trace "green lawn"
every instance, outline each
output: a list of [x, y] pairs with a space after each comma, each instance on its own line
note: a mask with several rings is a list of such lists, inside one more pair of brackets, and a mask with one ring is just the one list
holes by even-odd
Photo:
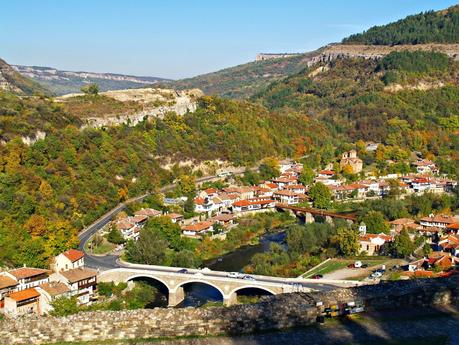
[[92, 242], [90, 241], [89, 240], [85, 247], [85, 250], [92, 253], [96, 255], [102, 255], [107, 254], [113, 250], [116, 246], [115, 244], [109, 242], [104, 238], [101, 244], [100, 245], [95, 247], [90, 250], [89, 248], [89, 244]]
[[332, 259], [322, 265], [320, 265], [313, 270], [307, 273], [303, 278], [309, 278], [317, 274], [323, 275], [346, 267], [350, 264], [354, 263], [356, 261], [362, 261], [363, 264], [367, 264], [370, 267], [385, 264], [391, 260], [390, 258], [382, 257], [374, 257], [369, 258], [365, 257], [356, 257], [351, 259]]
[[304, 278], [309, 278], [317, 274], [319, 274], [323, 275], [337, 270], [343, 268], [347, 266], [354, 261], [352, 260], [338, 260], [332, 259], [326, 263], [317, 267], [306, 275], [305, 274]]

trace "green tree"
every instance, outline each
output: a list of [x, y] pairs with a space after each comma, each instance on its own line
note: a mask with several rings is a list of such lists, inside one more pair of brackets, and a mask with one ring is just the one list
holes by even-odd
[[279, 162], [274, 158], [266, 158], [259, 167], [259, 174], [260, 178], [264, 180], [268, 180], [275, 177], [280, 175], [279, 164]]
[[91, 95], [98, 95], [99, 91], [99, 86], [96, 84], [89, 84], [82, 87], [81, 90], [84, 94]]
[[367, 212], [363, 218], [362, 219], [366, 226], [367, 230], [368, 233], [372, 233], [376, 234], [381, 233], [389, 233], [389, 226], [386, 221], [385, 222], [384, 216], [380, 211], [376, 211], [372, 210], [368, 212]]
[[112, 226], [109, 233], [108, 232], [107, 240], [112, 243], [117, 244], [121, 244], [125, 243], [125, 240], [122, 235], [120, 231], [114, 226]]
[[329, 207], [331, 202], [331, 192], [327, 186], [320, 182], [317, 182], [311, 187], [309, 191], [309, 195], [313, 203], [313, 207], [325, 209]]
[[135, 241], [127, 241], [126, 252], [127, 259], [132, 262], [151, 265], [160, 265], [164, 264], [166, 257], [166, 252], [168, 248], [168, 243], [159, 232], [149, 227], [144, 227], [140, 232], [139, 240]]
[[303, 184], [305, 185], [309, 185], [313, 182], [315, 175], [314, 171], [308, 166], [306, 165], [304, 165], [301, 173], [298, 180]]
[[337, 230], [337, 234], [333, 237], [333, 241], [337, 244], [338, 249], [342, 255], [346, 256], [350, 256], [357, 255], [359, 252], [358, 233], [355, 229], [343, 227], [339, 227]]
[[51, 307], [52, 305], [53, 309], [50, 313], [52, 316], [60, 316], [58, 317], [66, 316], [78, 313], [79, 309], [76, 297], [60, 297], [55, 299], [55, 300], [51, 302]]
[[410, 238], [408, 231], [404, 228], [400, 233], [400, 234], [396, 236], [392, 245], [392, 254], [398, 257], [405, 258], [409, 256], [413, 253], [415, 249], [415, 245], [414, 243]]
[[183, 249], [183, 242], [181, 238], [181, 228], [177, 223], [173, 223], [169, 217], [164, 216], [160, 217], [155, 217], [150, 219], [145, 226], [145, 228], [158, 233], [167, 241], [171, 248], [176, 249], [174, 250], [179, 250]]

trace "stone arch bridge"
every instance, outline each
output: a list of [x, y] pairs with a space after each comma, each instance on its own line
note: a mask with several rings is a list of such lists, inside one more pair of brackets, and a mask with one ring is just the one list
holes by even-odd
[[185, 296], [184, 285], [192, 283], [198, 283], [211, 286], [220, 292], [222, 296], [224, 304], [228, 306], [236, 303], [238, 291], [246, 289], [257, 289], [273, 295], [284, 293], [295, 292], [301, 291], [306, 292], [317, 290], [329, 290], [338, 287], [347, 287], [360, 285], [360, 283], [353, 281], [322, 280], [257, 276], [252, 276], [256, 280], [249, 280], [238, 278], [229, 278], [227, 272], [188, 269], [187, 273], [180, 273], [178, 268], [158, 266], [138, 265], [132, 265], [136, 267], [126, 267], [107, 270], [100, 273], [98, 280], [102, 282], [113, 282], [115, 283], [126, 282], [141, 278], [147, 278], [157, 281], [168, 290], [168, 306], [176, 306], [184, 300]]
[[341, 219], [346, 220], [349, 224], [353, 224], [357, 220], [357, 216], [354, 214], [342, 214], [319, 209], [312, 208], [300, 207], [292, 205], [280, 204], [276, 204], [276, 208], [290, 213], [298, 217], [304, 218], [305, 223], [312, 223], [315, 221], [314, 217], [317, 216], [324, 217], [327, 223], [331, 223], [333, 219]]

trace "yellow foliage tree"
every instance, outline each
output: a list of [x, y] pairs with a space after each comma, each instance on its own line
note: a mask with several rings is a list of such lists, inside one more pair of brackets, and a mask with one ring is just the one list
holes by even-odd
[[27, 221], [24, 225], [24, 227], [32, 237], [38, 237], [44, 235], [46, 231], [46, 220], [42, 216], [34, 214]]
[[49, 200], [50, 199], [53, 197], [53, 190], [49, 183], [47, 181], [43, 180], [40, 185], [39, 187], [39, 191], [43, 199]]
[[354, 170], [350, 164], [346, 164], [343, 168], [343, 173], [349, 175], [350, 175], [354, 174]]
[[128, 191], [127, 187], [123, 187], [118, 190], [118, 195], [119, 201], [124, 201], [126, 200], [128, 195]]

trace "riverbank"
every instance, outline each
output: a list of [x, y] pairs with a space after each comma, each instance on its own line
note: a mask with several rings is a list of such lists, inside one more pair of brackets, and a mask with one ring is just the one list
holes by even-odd
[[269, 233], [274, 233], [284, 231], [287, 226], [296, 223], [296, 218], [293, 217], [286, 213], [279, 213], [264, 213], [238, 219], [239, 225], [228, 232], [226, 239], [222, 240], [206, 238], [203, 239], [196, 249], [197, 253], [201, 258], [203, 262], [210, 263], [217, 260], [223, 256], [245, 247], [255, 246], [260, 244], [261, 237]]

